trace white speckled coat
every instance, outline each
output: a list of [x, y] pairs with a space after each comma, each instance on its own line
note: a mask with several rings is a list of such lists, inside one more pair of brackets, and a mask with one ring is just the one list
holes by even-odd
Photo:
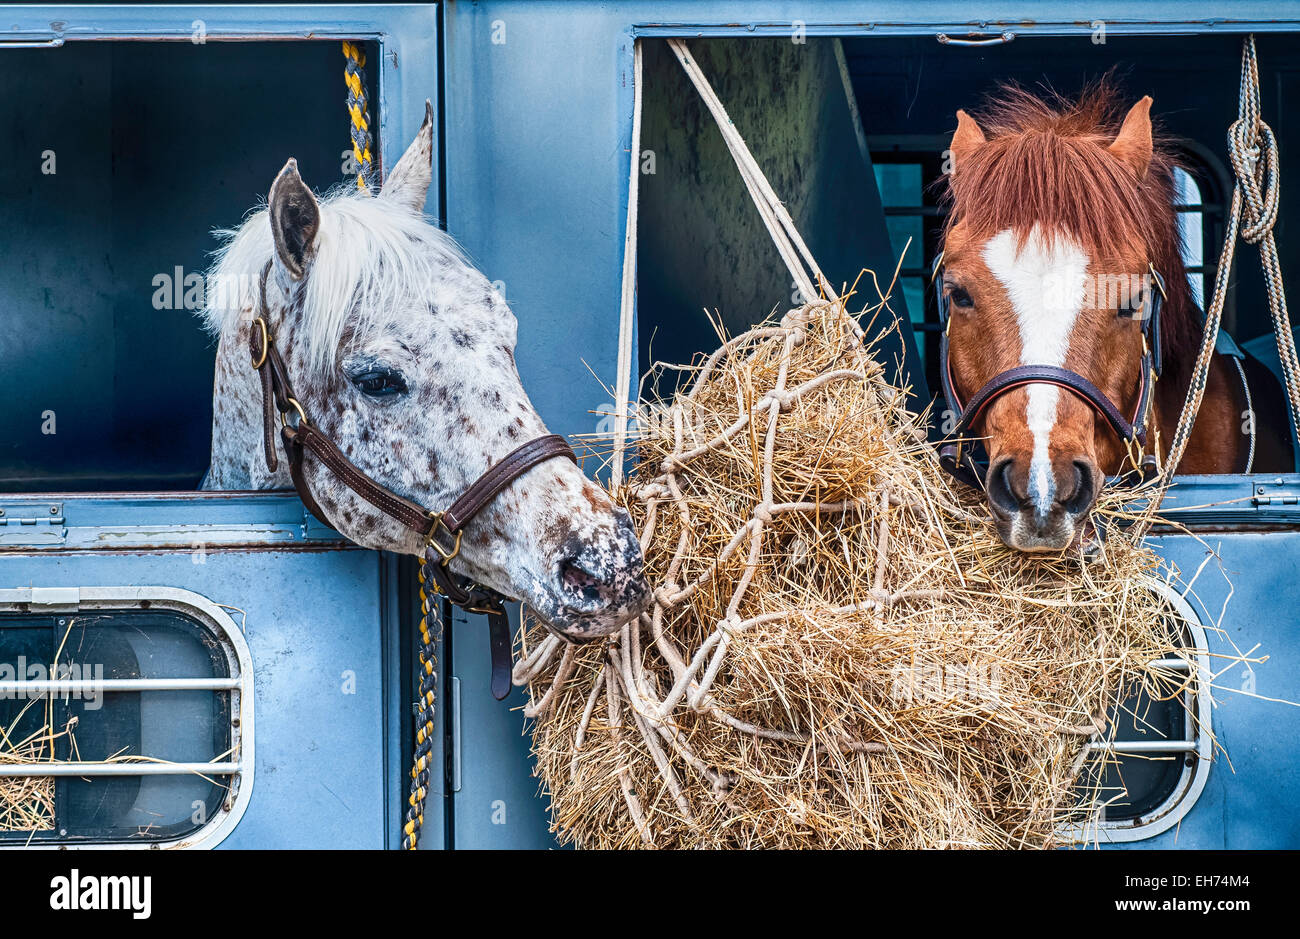
[[[351, 190], [316, 199], [290, 160], [273, 184], [267, 205], [230, 233], [207, 280], [206, 324], [219, 338], [215, 377], [212, 455], [206, 489], [292, 489], [285, 459], [273, 473], [263, 459], [261, 386], [249, 359], [249, 330], [254, 317], [265, 314], [300, 401], [310, 420], [371, 478], [428, 509], [443, 509], [492, 464], [524, 442], [549, 432], [522, 387], [514, 362], [517, 322], [486, 277], [470, 265], [452, 240], [421, 215], [431, 176], [431, 120], [426, 121], [376, 197]], [[467, 527], [453, 570], [526, 602], [565, 637], [581, 640], [607, 634], [640, 612], [647, 598], [640, 549], [626, 513], [568, 460], [551, 459], [517, 479]], [[335, 528], [366, 547], [419, 554], [420, 539], [349, 490], [309, 454], [305, 470], [309, 487]], [[259, 311], [259, 275], [270, 259], [265, 312]]]

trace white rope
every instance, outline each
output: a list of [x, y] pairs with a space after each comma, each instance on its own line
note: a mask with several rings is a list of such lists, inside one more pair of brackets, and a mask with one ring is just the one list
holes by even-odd
[[1230, 356], [1238, 372], [1243, 391], [1249, 425], [1249, 442], [1247, 458], [1243, 473], [1248, 475], [1253, 472], [1253, 463], [1256, 447], [1256, 432], [1255, 417], [1251, 392], [1241, 359], [1235, 356]]
[[768, 181], [708, 80], [691, 55], [687, 44], [682, 39], [667, 39], [668, 43], [714, 118], [760, 215], [806, 303], [838, 299], [797, 229], [790, 215]]
[[626, 446], [633, 349], [634, 318], [636, 293], [636, 269], [642, 99], [642, 83], [643, 65], [641, 40], [634, 42], [634, 96], [628, 198], [621, 291], [619, 337], [615, 398], [614, 454], [610, 477], [612, 486], [619, 486], [623, 480], [624, 454]]
[[[714, 118], [748, 191], [775, 246], [806, 303], [838, 300], [838, 296], [823, 273], [788, 212], [768, 181], [708, 80], [691, 55], [686, 42], [669, 38], [668, 43]], [[640, 142], [643, 93], [643, 63], [641, 41], [634, 45], [634, 104], [627, 214], [623, 263], [616, 387], [614, 439], [610, 483], [619, 486], [623, 479], [630, 403], [629, 399], [633, 361], [633, 330], [635, 317], [637, 232]]]

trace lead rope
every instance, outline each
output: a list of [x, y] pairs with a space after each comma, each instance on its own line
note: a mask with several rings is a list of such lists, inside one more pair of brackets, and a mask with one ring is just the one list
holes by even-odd
[[347, 63], [345, 67], [345, 83], [348, 91], [346, 104], [351, 123], [350, 133], [357, 170], [356, 185], [363, 192], [368, 191], [368, 181], [373, 170], [372, 141], [364, 67], [366, 62], [364, 53], [358, 45], [344, 40], [342, 47]]
[[[430, 578], [426, 574], [426, 563], [423, 559], [418, 570], [420, 606], [417, 643], [418, 671], [418, 695], [415, 725], [415, 745], [409, 779], [408, 802], [403, 830], [402, 849], [417, 850], [424, 819], [424, 808], [428, 793], [429, 771], [433, 761], [437, 675], [436, 643], [440, 639], [444, 625], [443, 616], [432, 608], [429, 595]], [[353, 154], [357, 167], [356, 186], [362, 192], [369, 191], [368, 180], [373, 172], [372, 139], [364, 68], [366, 59], [358, 44], [344, 41], [341, 47], [346, 58], [345, 79]]]
[[1180, 419], [1171, 442], [1159, 483], [1139, 525], [1143, 530], [1149, 528], [1184, 454], [1205, 390], [1211, 361], [1215, 350], [1238, 236], [1247, 243], [1259, 245], [1281, 366], [1283, 371], [1292, 421], [1300, 419], [1300, 361], [1297, 357], [1273, 231], [1279, 207], [1279, 167], [1276, 141], [1271, 128], [1260, 115], [1259, 72], [1253, 33], [1243, 40], [1238, 119], [1230, 126], [1227, 137], [1229, 154], [1236, 178], [1212, 299], [1206, 310], [1204, 334]]
[[435, 711], [437, 680], [437, 664], [435, 647], [444, 627], [443, 617], [432, 609], [429, 598], [426, 562], [422, 561], [418, 570], [421, 611], [417, 654], [419, 662], [417, 714], [415, 724], [415, 746], [409, 784], [408, 806], [403, 833], [402, 848], [416, 851], [424, 819], [424, 807], [428, 792], [429, 768], [432, 762], [432, 751], [435, 726]]

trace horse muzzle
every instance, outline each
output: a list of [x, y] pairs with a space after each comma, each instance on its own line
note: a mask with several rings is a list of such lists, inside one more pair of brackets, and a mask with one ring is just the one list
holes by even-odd
[[1085, 457], [1053, 462], [1008, 457], [993, 464], [985, 478], [988, 501], [998, 534], [1009, 547], [1028, 552], [1062, 551], [1073, 543], [1096, 498], [1100, 474], [1096, 464]]
[[599, 537], [583, 537], [574, 532], [564, 542], [548, 583], [538, 584], [537, 596], [529, 600], [529, 604], [554, 632], [571, 642], [584, 643], [612, 634], [647, 608], [650, 596], [640, 545], [627, 513], [619, 510], [609, 532]]

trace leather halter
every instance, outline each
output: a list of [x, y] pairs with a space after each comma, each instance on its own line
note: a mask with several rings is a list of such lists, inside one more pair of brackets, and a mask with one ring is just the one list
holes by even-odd
[[444, 511], [430, 511], [376, 482], [353, 463], [332, 440], [313, 426], [293, 392], [284, 361], [267, 322], [266, 282], [271, 266], [270, 260], [262, 270], [259, 287], [260, 310], [250, 329], [250, 362], [260, 376], [263, 398], [263, 439], [266, 464], [273, 473], [278, 466], [274, 437], [275, 413], [280, 414], [280, 434], [295, 489], [309, 511], [326, 526], [334, 527], [312, 494], [303, 469], [307, 450], [350, 490], [422, 539], [424, 567], [432, 576], [437, 588], [450, 602], [464, 610], [488, 615], [492, 658], [492, 694], [500, 701], [510, 693], [511, 637], [502, 594], [451, 572], [449, 564], [459, 552], [464, 527], [510, 484], [538, 464], [560, 456], [577, 462], [574, 451], [560, 435], [546, 435], [525, 443], [492, 465]]
[[[1133, 417], [1129, 418], [1094, 384], [1082, 375], [1066, 368], [1044, 365], [1022, 365], [1000, 372], [983, 386], [963, 405], [953, 380], [949, 348], [950, 302], [940, 281], [935, 288], [940, 323], [942, 327], [939, 364], [942, 389], [948, 409], [959, 417], [953, 431], [940, 443], [939, 456], [941, 467], [956, 479], [975, 488], [982, 488], [986, 468], [974, 457], [974, 446], [964, 447], [970, 432], [993, 402], [1012, 389], [1033, 384], [1050, 384], [1068, 391], [1089, 405], [1107, 424], [1121, 441], [1131, 448], [1133, 443], [1145, 449], [1153, 390], [1162, 368], [1160, 315], [1166, 287], [1161, 276], [1150, 263], [1148, 267], [1154, 289], [1146, 291], [1150, 308], [1142, 320], [1143, 345], [1138, 401]], [[1147, 453], [1141, 458], [1140, 473], [1145, 480], [1156, 472], [1156, 456]], [[942, 251], [935, 262], [931, 276], [932, 285], [941, 279], [943, 259]]]

